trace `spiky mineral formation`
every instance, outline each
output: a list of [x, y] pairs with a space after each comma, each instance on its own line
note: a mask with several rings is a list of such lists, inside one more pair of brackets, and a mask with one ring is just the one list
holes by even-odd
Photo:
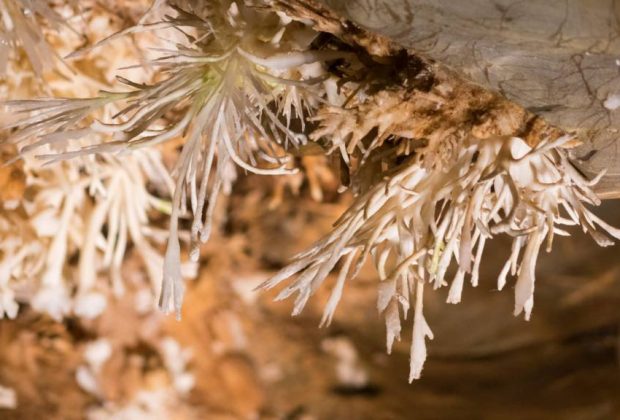
[[[517, 106], [377, 36], [370, 35], [315, 4], [306, 8], [304, 2], [158, 1], [139, 23], [97, 44], [95, 49], [109, 45], [124, 35], [146, 33], [174, 37], [174, 42], [158, 49], [161, 55], [143, 64], [159, 72], [153, 83], [140, 83], [122, 78], [126, 90], [105, 91], [92, 98], [5, 102], [5, 128], [16, 129], [11, 137], [23, 156], [34, 153], [49, 162], [71, 158], [109, 162], [136, 150], [182, 139], [183, 145], [175, 167], [168, 243], [164, 258], [160, 308], [180, 314], [184, 288], [181, 271], [180, 219], [190, 212], [193, 218], [189, 231], [191, 259], [199, 258], [199, 245], [209, 238], [217, 195], [230, 190], [239, 169], [261, 175], [290, 174], [296, 170], [291, 156], [312, 148], [339, 161], [343, 189], [349, 188], [357, 198], [331, 233], [262, 286], [268, 289], [296, 276], [278, 297], [282, 299], [297, 293], [294, 309], [296, 315], [339, 262], [339, 276], [324, 313], [323, 324], [330, 323], [347, 280], [355, 277], [367, 259], [374, 261], [379, 277], [377, 310], [385, 317], [388, 352], [401, 333], [401, 319], [414, 307], [410, 380], [420, 377], [426, 354], [425, 338], [433, 336], [423, 314], [423, 289], [449, 286], [448, 303], [459, 303], [466, 278], [476, 287], [486, 242], [499, 234], [512, 237], [512, 251], [498, 277], [498, 289], [505, 287], [509, 275], [516, 277], [515, 316], [523, 312], [528, 320], [533, 307], [536, 259], [543, 244], [548, 251], [555, 235], [569, 235], [563, 226], [579, 225], [604, 247], [620, 234], [585, 207], [601, 203], [590, 188], [598, 179], [587, 180], [569, 163], [564, 149], [573, 145], [572, 138]], [[105, 180], [106, 191], [95, 206], [90, 232], [101, 232], [104, 221], [116, 229], [105, 247], [104, 264], [121, 258], [127, 236], [147, 255], [151, 251], [130, 220], [146, 220], [137, 213], [120, 225], [121, 214], [112, 211], [117, 200], [130, 202], [138, 192], [123, 190], [115, 173]], [[88, 258], [96, 248], [85, 240], [80, 258]], [[59, 217], [69, 214], [76, 203], [66, 198]], [[53, 239], [61, 251], [68, 232], [58, 232]], [[447, 276], [452, 263], [456, 275]]]
[[[312, 138], [328, 137], [331, 150], [337, 150], [354, 174], [352, 187], [358, 195], [352, 207], [338, 220], [333, 231], [308, 251], [296, 256], [293, 262], [264, 284], [264, 288], [272, 288], [294, 275], [298, 277], [277, 296], [279, 300], [297, 293], [293, 314], [299, 313], [309, 298], [338, 264], [340, 272], [324, 313], [323, 324], [331, 321], [346, 281], [356, 276], [368, 257], [372, 259], [379, 275], [378, 311], [385, 316], [388, 353], [401, 332], [401, 316], [406, 318], [410, 307], [414, 308], [410, 380], [419, 378], [426, 355], [425, 338], [433, 336], [422, 312], [424, 286], [428, 284], [435, 289], [449, 285], [448, 303], [459, 303], [466, 275], [475, 287], [486, 241], [501, 234], [513, 237], [512, 251], [498, 277], [497, 286], [500, 291], [506, 284], [508, 275], [517, 277], [515, 292], [515, 315], [522, 313], [529, 319], [533, 305], [536, 260], [543, 243], [549, 252], [555, 235], [569, 235], [562, 225], [579, 225], [602, 246], [613, 244], [610, 236], [620, 239], [620, 231], [606, 224], [587, 209], [585, 205], [599, 205], [600, 201], [590, 188], [597, 180], [587, 181], [570, 163], [563, 148], [569, 146], [571, 138], [546, 125], [536, 117], [495, 95], [485, 92], [438, 67], [430, 68], [419, 62], [413, 74], [391, 74], [389, 80], [406, 79], [410, 85], [397, 83], [374, 93], [371, 85], [355, 91], [345, 107], [323, 108], [315, 118], [320, 124]], [[385, 67], [403, 69], [402, 60], [412, 63], [415, 59], [397, 56], [372, 65], [376, 74], [384, 74]], [[453, 260], [457, 272], [450, 281], [445, 277]]]
[[[123, 92], [102, 92], [96, 99], [51, 99], [43, 101], [14, 101], [4, 104], [7, 112], [26, 116], [4, 126], [21, 128], [12, 140], [19, 144], [38, 138], [36, 142], [22, 148], [22, 153], [32, 148], [94, 135], [106, 139], [87, 146], [47, 158], [60, 159], [96, 153], [121, 153], [183, 137], [185, 142], [175, 169], [176, 185], [174, 189], [170, 233], [165, 259], [161, 307], [168, 310], [174, 307], [179, 313], [184, 290], [180, 268], [180, 246], [178, 236], [178, 218], [185, 213], [188, 200], [193, 216], [191, 235], [193, 260], [198, 256], [198, 244], [207, 240], [211, 230], [211, 217], [219, 192], [228, 190], [235, 177], [235, 166], [257, 174], [291, 174], [285, 149], [302, 147], [308, 141], [304, 135], [305, 115], [315, 106], [322, 93], [323, 70], [320, 63], [348, 55], [339, 51], [311, 49], [310, 44], [316, 35], [307, 25], [258, 6], [251, 7], [237, 2], [196, 2], [173, 1], [162, 19], [151, 23], [147, 15], [140, 23], [100, 43], [105, 44], [124, 34], [158, 30], [179, 31], [184, 35], [169, 48], [159, 48], [162, 55], [149, 63], [159, 71], [162, 80], [148, 86], [121, 79], [131, 89]], [[122, 104], [107, 120], [93, 119], [94, 112]], [[291, 129], [292, 119], [299, 125], [299, 130]]]
[[[0, 290], [3, 312], [12, 319], [17, 314], [16, 291], [22, 300], [30, 301], [35, 310], [47, 313], [57, 320], [71, 313], [86, 318], [96, 317], [105, 307], [104, 291], [110, 289], [119, 294], [124, 289], [120, 269], [129, 241], [133, 244], [143, 260], [152, 281], [157, 282], [160, 275], [161, 259], [153, 244], [158, 242], [158, 235], [147, 228], [150, 210], [161, 206], [159, 199], [146, 190], [146, 178], [157, 181], [161, 164], [159, 155], [153, 151], [143, 153], [135, 154], [124, 160], [122, 165], [115, 158], [94, 162], [69, 161], [52, 167], [43, 168], [37, 163], [26, 160], [23, 170], [25, 174], [23, 185], [25, 197], [6, 202], [0, 213], [1, 232], [0, 243], [3, 257], [0, 263]], [[99, 271], [110, 273], [111, 284], [103, 286], [96, 281]], [[70, 262], [78, 251], [79, 255], [76, 264]]]
[[[76, 129], [71, 136], [51, 133], [35, 142], [26, 132], [23, 144], [19, 135], [13, 140], [22, 147], [18, 155], [13, 145], [3, 143], [0, 181], [3, 191], [0, 195], [0, 316], [16, 317], [20, 303], [29, 303], [35, 311], [46, 313], [56, 320], [72, 315], [86, 319], [98, 316], [105, 309], [109, 295], [120, 295], [126, 287], [121, 274], [121, 265], [128, 249], [132, 246], [142, 258], [147, 276], [155, 288], [159, 287], [163, 257], [158, 250], [165, 235], [151, 224], [160, 212], [169, 213], [170, 204], [166, 200], [173, 183], [163, 163], [161, 154], [157, 149], [142, 150], [122, 159], [112, 156], [86, 156], [49, 165], [37, 155], [49, 154], [51, 159], [68, 148], [68, 138], [86, 144], [101, 141], [101, 136]], [[70, 98], [96, 91], [106, 84], [106, 79], [98, 80], [80, 68], [73, 69], [70, 83], [61, 72], [39, 72], [30, 57], [19, 54], [20, 44], [11, 45], [16, 53], [7, 64], [11, 77], [0, 81], [0, 91], [5, 97], [34, 96], [36, 91], [45, 90]], [[76, 47], [72, 30], [64, 25], [49, 45], [63, 53]], [[106, 21], [100, 14], [92, 12], [82, 18], [89, 31], [105, 29]], [[50, 103], [41, 104], [34, 101], [24, 101], [14, 105], [18, 108], [45, 110]], [[94, 55], [88, 63], [89, 71], [95, 72], [103, 57]], [[10, 115], [3, 114], [3, 124], [11, 125]], [[121, 61], [125, 56], [121, 48], [115, 59]], [[110, 107], [105, 111], [115, 113], [119, 110]], [[13, 10], [24, 14], [24, 7]], [[68, 99], [57, 102], [72, 103]]]

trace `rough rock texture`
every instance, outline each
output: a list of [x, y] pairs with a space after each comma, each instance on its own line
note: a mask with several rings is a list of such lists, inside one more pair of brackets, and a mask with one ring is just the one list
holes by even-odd
[[495, 1], [481, 0], [466, 2], [419, 0], [324, 0], [326, 4], [361, 27], [375, 33], [383, 34], [396, 44], [409, 48], [416, 53], [450, 66], [477, 83], [498, 92], [557, 126], [577, 134], [586, 144], [574, 153], [575, 163], [590, 176], [606, 168], [607, 176], [598, 189], [609, 196], [617, 194], [620, 170], [620, 151], [617, 140], [620, 127], [620, 112], [616, 103], [620, 88], [617, 59], [620, 49], [618, 38], [620, 9], [614, 0], [540, 0], [521, 2], [510, 0]]

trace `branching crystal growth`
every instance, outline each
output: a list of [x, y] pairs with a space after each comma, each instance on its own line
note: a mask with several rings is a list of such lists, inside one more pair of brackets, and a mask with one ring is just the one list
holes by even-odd
[[[139, 152], [125, 159], [122, 164], [115, 158], [88, 158], [70, 161], [51, 167], [43, 168], [31, 159], [26, 159], [24, 163], [26, 197], [16, 203], [16, 208], [10, 211], [3, 207], [0, 213], [0, 318], [3, 312], [13, 318], [18, 311], [17, 299], [30, 303], [35, 310], [47, 313], [57, 321], [72, 312], [83, 318], [91, 318], [99, 315], [106, 305], [105, 291], [110, 290], [117, 296], [124, 291], [124, 283], [121, 278], [121, 266], [130, 242], [142, 260], [152, 283], [159, 282], [163, 259], [156, 250], [161, 237], [148, 228], [150, 209], [164, 210], [165, 204], [147, 190], [147, 177], [152, 185], [164, 186], [170, 181], [161, 175], [165, 173], [159, 154], [153, 150]], [[108, 286], [98, 280], [100, 272], [108, 272], [111, 282]]]
[[[564, 137], [552, 142], [544, 141], [532, 148], [520, 138], [497, 137], [482, 140], [471, 138], [451, 151], [447, 159], [432, 159], [447, 151], [427, 151], [356, 199], [355, 203], [340, 219], [332, 232], [306, 252], [296, 256], [293, 262], [264, 284], [263, 288], [271, 288], [297, 274], [296, 279], [280, 292], [278, 300], [297, 293], [293, 314], [298, 314], [316, 289], [322, 284], [338, 262], [342, 261], [339, 276], [324, 312], [323, 323], [328, 324], [331, 320], [346, 280], [355, 277], [369, 256], [375, 264], [380, 279], [377, 310], [385, 316], [388, 352], [401, 334], [400, 315], [406, 317], [414, 295], [414, 321], [410, 379], [419, 378], [426, 356], [425, 337], [433, 337], [422, 313], [422, 294], [425, 283], [437, 288], [450, 284], [447, 303], [460, 303], [465, 277], [469, 276], [472, 286], [478, 285], [480, 264], [486, 240], [503, 233], [513, 237], [512, 251], [498, 278], [497, 286], [500, 290], [505, 286], [508, 275], [516, 276], [515, 297], [515, 315], [523, 313], [528, 320], [532, 311], [535, 280], [534, 270], [539, 251], [544, 242], [549, 252], [555, 235], [569, 235], [562, 226], [581, 225], [601, 246], [612, 244], [608, 234], [620, 240], [620, 231], [606, 224], [586, 208], [583, 203], [597, 205], [599, 201], [590, 188], [593, 182], [586, 181], [569, 163], [561, 147], [570, 138]], [[445, 278], [452, 261], [456, 261], [456, 274], [450, 283]]]
[[[306, 116], [311, 115], [322, 95], [323, 62], [347, 55], [333, 50], [310, 50], [310, 44], [316, 33], [305, 25], [261, 7], [226, 1], [200, 3], [181, 1], [170, 2], [171, 13], [155, 24], [142, 22], [100, 43], [105, 44], [121, 35], [147, 31], [174, 30], [182, 33], [182, 40], [170, 48], [157, 49], [162, 55], [150, 63], [161, 72], [162, 80], [150, 85], [139, 84], [120, 78], [131, 89], [125, 92], [104, 92], [96, 99], [52, 99], [40, 101], [10, 101], [4, 105], [8, 115], [26, 115], [4, 126], [21, 129], [12, 137], [15, 142], [23, 144], [22, 153], [48, 145], [63, 152], [43, 157], [53, 160], [105, 152], [120, 153], [184, 137], [183, 148], [173, 173], [176, 178], [160, 305], [166, 311], [174, 307], [179, 314], [184, 289], [180, 275], [180, 251], [178, 219], [186, 213], [187, 201], [193, 215], [190, 257], [197, 260], [200, 244], [208, 239], [211, 229], [211, 221], [217, 197], [235, 178], [235, 167], [257, 174], [272, 175], [291, 173], [287, 149], [304, 145], [307, 141], [304, 133]], [[90, 135], [111, 139], [69, 151], [68, 144], [71, 140], [85, 138]], [[107, 120], [95, 119], [96, 111], [122, 105], [122, 109]]]

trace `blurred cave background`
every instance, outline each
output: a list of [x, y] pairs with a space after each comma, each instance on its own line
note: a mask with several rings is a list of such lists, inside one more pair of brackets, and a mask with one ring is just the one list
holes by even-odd
[[[272, 302], [273, 295], [253, 292], [253, 288], [286, 262], [288, 257], [325, 233], [345, 202], [315, 203], [303, 187], [297, 200], [286, 200], [272, 211], [264, 181], [251, 177], [241, 182], [226, 204], [231, 214], [225, 231], [205, 248], [198, 278], [190, 282], [182, 322], [152, 310], [137, 314], [135, 290], [130, 290], [95, 321], [85, 322], [73, 317], [58, 324], [25, 308], [16, 320], [0, 321], [0, 382], [16, 390], [19, 406], [14, 410], [2, 409], [2, 418], [80, 418], [93, 406], [125, 405], [144, 389], [154, 391], [168, 387], [165, 362], [156, 350], [163, 338], [171, 338], [193, 353], [187, 367], [196, 383], [179, 401], [163, 394], [154, 396], [166, 410], [159, 418], [228, 418], [345, 419], [530, 418], [617, 419], [620, 393], [620, 317], [620, 270], [616, 248], [600, 248], [579, 231], [569, 240], [559, 241], [553, 251], [540, 257], [534, 315], [530, 323], [512, 316], [513, 297], [511, 288], [495, 291], [495, 279], [510, 248], [499, 241], [489, 251], [479, 287], [466, 289], [463, 303], [456, 305], [445, 305], [447, 290], [427, 294], [428, 318], [436, 338], [432, 341], [422, 380], [407, 384], [410, 333], [407, 329], [391, 355], [385, 355], [384, 324], [375, 311], [376, 293], [374, 271], [368, 268], [358, 281], [350, 283], [331, 327], [318, 329], [327, 292], [320, 293], [300, 316], [290, 317], [290, 302]], [[82, 354], [86, 346], [103, 337], [113, 349], [97, 376], [102, 394], [96, 397], [84, 391], [75, 380], [76, 373], [85, 363]], [[610, 201], [603, 206], [603, 214], [611, 223], [620, 224], [620, 206]], [[125, 264], [125, 276], [141, 276], [132, 271], [131, 257]]]

